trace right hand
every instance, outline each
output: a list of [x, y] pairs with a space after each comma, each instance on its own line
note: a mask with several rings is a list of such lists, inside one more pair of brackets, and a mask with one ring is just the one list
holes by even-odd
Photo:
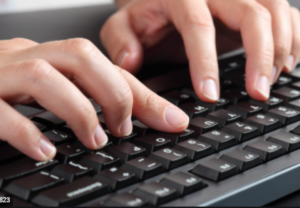
[[102, 108], [106, 124], [110, 132], [117, 137], [122, 137], [131, 133], [132, 129], [131, 115], [133, 115], [149, 127], [168, 132], [181, 132], [188, 126], [188, 116], [178, 108], [157, 95], [147, 88], [128, 72], [114, 65], [89, 41], [84, 39], [73, 39], [62, 41], [58, 41], [41, 44], [25, 39], [16, 39], [0, 41], [0, 138], [34, 159], [41, 161], [49, 160], [55, 156], [56, 150], [52, 143], [45, 137], [31, 121], [12, 108], [9, 104], [26, 104], [35, 101], [48, 110], [67, 122], [81, 142], [90, 149], [101, 149], [107, 141], [107, 136], [100, 125], [93, 107], [89, 101], [79, 89], [91, 96]]

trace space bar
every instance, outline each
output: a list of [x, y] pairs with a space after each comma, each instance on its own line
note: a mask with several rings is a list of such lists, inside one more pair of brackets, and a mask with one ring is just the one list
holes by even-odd
[[175, 88], [182, 87], [182, 86], [190, 84], [191, 82], [189, 71], [187, 69], [183, 69], [181, 70], [175, 71], [167, 74], [156, 77], [146, 80], [143, 82], [145, 86], [146, 86], [153, 91], [157, 93], [159, 93], [174, 89]]

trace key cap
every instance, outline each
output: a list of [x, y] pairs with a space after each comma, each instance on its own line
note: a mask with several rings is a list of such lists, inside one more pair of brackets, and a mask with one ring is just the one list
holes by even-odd
[[42, 132], [47, 130], [47, 127], [44, 125], [34, 121], [32, 121], [37, 128], [41, 131], [42, 131]]
[[273, 117], [266, 115], [262, 114], [258, 114], [251, 117], [250, 117], [244, 121], [244, 122], [253, 126], [256, 126], [261, 133], [264, 134], [268, 132], [272, 131], [281, 127], [282, 125], [279, 120], [280, 119], [274, 118]]
[[55, 167], [54, 168], [51, 172], [53, 174], [63, 178], [67, 181], [70, 182], [79, 178], [80, 177], [87, 175], [91, 175], [92, 171], [92, 168], [77, 162], [73, 161], [70, 161], [66, 164], [62, 164]]
[[173, 144], [178, 144], [176, 143], [182, 142], [190, 138], [197, 138], [197, 136], [194, 130], [190, 129], [187, 129], [182, 132], [176, 133], [172, 133], [158, 132], [158, 135], [160, 135], [164, 137], [166, 137], [171, 140]]
[[240, 70], [242, 71], [235, 71], [231, 73], [226, 74], [226, 77], [224, 78], [227, 78], [233, 81], [236, 86], [243, 87], [245, 86], [246, 77], [245, 72], [245, 70]]
[[180, 108], [188, 115], [190, 119], [192, 119], [196, 117], [200, 116], [204, 117], [208, 112], [208, 108], [202, 106], [195, 103], [185, 103], [187, 104], [180, 105], [179, 108]]
[[140, 135], [141, 137], [146, 135], [147, 134], [153, 133], [154, 131], [155, 130], [151, 129], [150, 128], [139, 121], [137, 120], [136, 120], [132, 122], [133, 126], [133, 131], [137, 133], [139, 137]]
[[119, 145], [108, 148], [107, 152], [119, 158], [123, 162], [136, 158], [141, 156], [145, 156], [145, 158], [148, 154], [145, 148], [141, 147], [137, 145], [132, 144], [128, 142], [127, 142]]
[[218, 122], [221, 127], [227, 125], [236, 121], [241, 121], [242, 119], [241, 115], [238, 114], [227, 110], [221, 109], [214, 112], [210, 113], [206, 116], [206, 117], [213, 120]]
[[300, 118], [300, 112], [296, 110], [286, 107], [280, 106], [268, 111], [267, 114], [268, 115], [270, 115], [272, 117], [278, 118], [282, 125], [287, 125], [295, 122], [299, 120]]
[[55, 157], [60, 163], [66, 163], [71, 160], [76, 160], [83, 156], [85, 152], [83, 149], [77, 147], [77, 146], [76, 146], [68, 143], [64, 144], [57, 146], [57, 153]]
[[235, 58], [227, 58], [229, 59], [224, 59], [219, 61], [219, 67], [220, 71], [224, 71], [222, 72], [227, 73], [233, 71], [235, 72], [240, 70], [237, 69], [241, 69], [242, 70], [245, 66], [245, 64], [243, 60], [238, 58], [239, 59]]
[[217, 122], [210, 119], [201, 117], [198, 117], [191, 120], [190, 121], [188, 128], [191, 129], [193, 129], [197, 135], [203, 134], [205, 133], [216, 129], [217, 130], [221, 128]]
[[224, 78], [226, 79], [221, 79], [220, 82], [221, 88], [220, 86], [221, 91], [225, 91], [236, 87], [236, 86], [233, 80], [228, 78]]
[[68, 134], [58, 130], [54, 129], [55, 130], [48, 131], [43, 134], [55, 145], [59, 145], [64, 143], [69, 142], [73, 139], [75, 139], [70, 135]]
[[245, 171], [259, 165], [263, 162], [261, 158], [260, 158], [258, 154], [253, 153], [243, 150], [239, 150], [237, 149], [233, 151], [225, 154], [220, 157], [220, 159], [231, 163], [236, 165], [240, 171]]
[[260, 135], [260, 133], [257, 127], [245, 123], [239, 122], [235, 122], [233, 123], [228, 125], [223, 128], [222, 131], [234, 136], [240, 142], [244, 142]]
[[[294, 133], [292, 134], [300, 135], [300, 126], [298, 126], [290, 132]], [[0, 156], [0, 158], [1, 158], [1, 157]]]
[[249, 102], [249, 103], [260, 106], [262, 107], [264, 112], [267, 112], [269, 110], [279, 106], [283, 104], [283, 100], [280, 98], [275, 97], [271, 96], [270, 97], [268, 100], [264, 101], [258, 101], [251, 99]]
[[293, 109], [300, 111], [300, 99], [295, 99], [297, 100], [292, 101], [287, 104], [287, 106]]
[[22, 114], [22, 115], [26, 117], [30, 117], [40, 113], [44, 112], [45, 110], [29, 106], [23, 105], [17, 105], [19, 106], [15, 107], [15, 110]]
[[211, 145], [215, 151], [220, 151], [228, 148], [237, 144], [238, 144], [238, 142], [233, 135], [230, 135], [223, 132], [221, 131], [216, 130], [209, 132], [200, 136], [197, 140], [204, 142]]
[[229, 162], [219, 159], [214, 158], [207, 161], [203, 162], [202, 162], [189, 172], [191, 172], [191, 173], [217, 182], [223, 180], [232, 176], [238, 173], [238, 169], [237, 169], [236, 165], [233, 164]]
[[164, 185], [156, 182], [151, 182], [153, 183], [143, 184], [133, 191], [133, 194], [140, 197], [145, 197], [153, 206], [157, 206], [168, 202], [172, 200], [174, 200], [179, 197], [175, 188]]
[[229, 99], [232, 104], [237, 104], [238, 102], [247, 101], [249, 99], [249, 95], [248, 94], [245, 90], [235, 89], [231, 89], [229, 90], [224, 92], [222, 97], [224, 97], [228, 99]]
[[247, 119], [246, 118], [262, 112], [262, 107], [258, 105], [254, 105], [250, 103], [245, 102], [241, 102], [237, 104], [229, 107], [228, 106], [228, 110], [236, 113], [241, 115], [243, 119]]
[[109, 189], [107, 185], [92, 178], [86, 176], [73, 182], [62, 185], [56, 187], [42, 192], [32, 199], [32, 202], [39, 206], [46, 206], [50, 207], [63, 206], [71, 206], [82, 203], [89, 200], [103, 195], [108, 193]]
[[48, 111], [43, 112], [36, 115], [32, 118], [32, 120], [45, 125], [50, 128], [52, 128], [56, 126], [61, 126], [66, 124], [66, 122], [59, 118], [55, 115], [52, 113]]
[[49, 173], [48, 171], [41, 171], [19, 179], [14, 180], [7, 185], [3, 190], [26, 201], [30, 199], [39, 192], [48, 188], [61, 184], [64, 180], [64, 179], [54, 174]]
[[290, 85], [292, 83], [292, 79], [288, 77], [284, 76], [281, 75], [277, 80], [275, 84], [273, 85], [273, 89], [276, 89], [281, 88], [281, 87]]
[[97, 151], [93, 153], [85, 156], [78, 162], [82, 164], [93, 168], [94, 172], [99, 172], [99, 171], [113, 166], [117, 166], [121, 165], [121, 163], [120, 158], [114, 156], [108, 153], [101, 151]]
[[93, 178], [100, 181], [104, 181], [112, 190], [117, 190], [133, 184], [137, 182], [138, 180], [135, 175], [135, 174], [117, 167], [111, 167], [111, 168], [101, 171], [94, 176]]
[[220, 98], [216, 103], [207, 103], [200, 100], [199, 99], [196, 103], [200, 105], [208, 108], [210, 112], [216, 111], [220, 109], [224, 109], [228, 107], [230, 103], [230, 101], [229, 100], [224, 98]]
[[8, 143], [2, 140], [0, 140], [0, 146], [6, 145]]
[[172, 148], [174, 149], [184, 153], [188, 156], [190, 160], [196, 160], [205, 157], [214, 153], [214, 151], [210, 144], [205, 143], [201, 141], [194, 139], [189, 139], [180, 143], [179, 143]]
[[286, 132], [281, 132], [274, 135], [273, 135], [266, 140], [268, 141], [277, 144], [281, 145], [286, 152], [291, 152], [295, 150], [300, 148], [300, 137], [297, 135]]
[[11, 194], [5, 193], [1, 191], [0, 192], [0, 197], [2, 197], [2, 202], [0, 206], [1, 207], [10, 207], [8, 206], [13, 207], [15, 204], [15, 202], [17, 198], [14, 197], [13, 199], [13, 196]]
[[294, 80], [292, 81], [299, 81], [300, 79], [300, 70], [298, 69], [300, 69], [298, 66], [297, 68], [290, 72], [290, 73], [284, 75], [290, 77]]
[[59, 161], [55, 160], [55, 159], [43, 162], [38, 162], [33, 160], [29, 158], [25, 158], [0, 166], [0, 177], [0, 188], [6, 183], [10, 181], [19, 177], [23, 176], [36, 172], [40, 170], [49, 168], [59, 163], [57, 162]]
[[162, 166], [159, 162], [154, 161], [148, 158], [143, 157], [139, 157], [139, 158], [134, 159], [123, 164], [123, 165], [121, 168], [130, 172], [134, 173], [140, 180], [144, 180], [152, 177], [162, 173], [164, 172], [164, 170]]
[[172, 147], [173, 145], [170, 139], [166, 138], [167, 137], [162, 137], [158, 135], [154, 134], [149, 134], [143, 137], [138, 138], [133, 141], [133, 143], [145, 148], [146, 148], [147, 152], [150, 153], [166, 147]]
[[300, 91], [287, 87], [284, 87], [280, 88], [276, 90], [272, 90], [271, 94], [277, 97], [282, 98], [285, 103], [287, 103], [300, 97]]
[[104, 204], [104, 206], [109, 207], [126, 207], [128, 206], [133, 207], [146, 207], [150, 206], [149, 202], [145, 199], [141, 197], [138, 197], [130, 193], [124, 193], [115, 195], [109, 197]]
[[293, 83], [292, 83], [291, 87], [294, 88], [298, 90], [300, 90], [300, 81], [298, 81]]
[[192, 102], [194, 101], [193, 97], [187, 94], [183, 93], [179, 91], [174, 91], [161, 95], [161, 97], [165, 98], [167, 100], [177, 106], [180, 105], [181, 105], [188, 102]]
[[73, 131], [70, 126], [66, 124], [67, 125], [64, 125], [58, 128], [58, 130], [63, 131], [61, 132], [67, 133], [71, 135], [75, 135]]
[[186, 87], [181, 90], [181, 94], [182, 93], [186, 94], [190, 96], [195, 100], [197, 100], [195, 101], [199, 100], [198, 96], [196, 94], [192, 85], [191, 85], [187, 87]]
[[169, 148], [165, 148], [163, 149], [162, 149], [152, 153], [149, 157], [149, 158], [153, 160], [161, 163], [163, 167], [167, 170], [170, 170], [176, 168], [185, 164], [189, 162], [189, 159], [186, 154], [174, 149]]
[[92, 98], [89, 98], [89, 100], [93, 106], [97, 114], [103, 113], [102, 112], [101, 106], [96, 103]]
[[115, 137], [115, 136], [111, 134], [109, 130], [105, 130], [105, 132], [107, 135], [110, 141], [112, 141], [114, 145], [116, 145], [126, 142], [130, 142], [134, 140], [134, 139], [138, 137], [137, 133], [133, 132], [131, 132], [131, 134], [127, 136], [123, 137], [119, 138], [121, 137]]
[[6, 145], [0, 146], [0, 165], [1, 165], [8, 162], [13, 161], [24, 156], [20, 151], [9, 145], [3, 142]]
[[23, 200], [19, 199], [15, 197], [13, 200], [13, 206], [16, 207], [35, 207], [33, 204], [26, 202]]
[[177, 172], [177, 173], [170, 175], [165, 176], [159, 183], [170, 187], [176, 188], [177, 192], [180, 196], [183, 196], [191, 193], [197, 190], [203, 189], [206, 185], [201, 178], [200, 178], [189, 173], [183, 172]]
[[257, 141], [259, 142], [252, 143], [247, 145], [244, 149], [250, 152], [258, 154], [262, 159], [265, 162], [269, 161], [278, 157], [286, 153], [285, 152], [285, 151], [281, 145], [267, 141]]

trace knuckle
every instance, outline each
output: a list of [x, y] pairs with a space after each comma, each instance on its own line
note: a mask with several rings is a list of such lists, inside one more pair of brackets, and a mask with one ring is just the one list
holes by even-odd
[[284, 61], [286, 60], [282, 60], [289, 55], [289, 47], [286, 42], [282, 41], [277, 41], [275, 44], [275, 59], [277, 60]]
[[245, 14], [245, 16], [250, 15], [248, 16], [252, 16], [252, 17], [260, 20], [264, 20], [268, 22], [271, 22], [272, 19], [271, 14], [265, 7], [259, 4], [258, 4], [254, 1], [245, 1], [243, 7], [244, 11], [249, 14]]
[[22, 38], [14, 38], [9, 41], [11, 41], [20, 45], [33, 46], [37, 45], [37, 43], [28, 39]]
[[282, 10], [283, 9], [288, 9], [290, 6], [287, 0], [269, 0], [269, 3], [272, 7], [279, 8]]
[[215, 28], [211, 19], [209, 18], [211, 17], [204, 18], [206, 17], [201, 16], [201, 14], [187, 14], [184, 18], [184, 25], [187, 27], [200, 27], [202, 31], [203, 30], [210, 32], [214, 32], [215, 30]]
[[161, 101], [156, 94], [151, 92], [151, 91], [146, 88], [140, 92], [141, 96], [141, 110], [145, 112], [147, 112], [149, 107], [151, 107], [153, 109], [159, 110], [159, 111], [163, 109], [163, 106]]
[[79, 126], [83, 129], [87, 129], [92, 121], [96, 121], [96, 114], [94, 109], [91, 103], [87, 100], [85, 101], [87, 102], [82, 102], [78, 108], [77, 107], [76, 117], [78, 118], [76, 122], [80, 122], [80, 124]]
[[33, 138], [35, 138], [36, 131], [36, 127], [30, 122], [27, 122], [29, 121], [25, 118], [21, 117], [16, 120], [15, 120], [12, 128], [13, 128], [16, 135], [16, 137], [23, 138], [25, 139], [23, 140], [30, 140], [30, 143], [35, 142]]
[[89, 59], [91, 57], [95, 56], [97, 49], [92, 42], [86, 39], [82, 38], [74, 38], [76, 39], [72, 39], [64, 41], [65, 46], [64, 49], [67, 54], [69, 54], [74, 55], [82, 61]]

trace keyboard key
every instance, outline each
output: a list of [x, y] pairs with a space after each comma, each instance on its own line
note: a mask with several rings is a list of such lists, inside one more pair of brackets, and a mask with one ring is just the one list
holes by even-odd
[[162, 95], [160, 96], [164, 98], [175, 105], [181, 105], [185, 103], [194, 101], [193, 97], [187, 94], [183, 93], [179, 91], [173, 91]]
[[291, 87], [296, 89], [300, 90], [300, 81], [292, 83]]
[[220, 109], [224, 109], [228, 107], [230, 103], [230, 101], [229, 100], [224, 98], [220, 98], [217, 102], [213, 103], [207, 103], [200, 100], [199, 99], [196, 103], [200, 105], [208, 108], [210, 112], [216, 111]]
[[134, 140], [138, 136], [137, 133], [133, 132], [131, 132], [131, 134], [125, 137], [115, 137], [115, 136], [111, 134], [109, 130], [105, 130], [106, 135], [107, 133], [108, 139], [112, 142], [113, 142], [114, 145], [116, 145], [126, 142], [130, 142]]
[[49, 168], [59, 163], [55, 159], [43, 162], [38, 162], [33, 160], [29, 158], [24, 158], [19, 160], [0, 166], [0, 188], [1, 188], [3, 184], [9, 181], [17, 178], [23, 176], [36, 172], [43, 169]]
[[290, 85], [292, 83], [292, 79], [288, 77], [284, 76], [281, 75], [277, 80], [275, 84], [273, 86], [274, 89], [282, 88], [281, 87]]
[[123, 162], [142, 156], [145, 156], [145, 158], [148, 154], [145, 148], [141, 147], [137, 145], [132, 144], [128, 142], [127, 142], [119, 145], [108, 148], [107, 152], [121, 159], [122, 163]]
[[85, 152], [84, 150], [74, 145], [72, 145], [68, 143], [67, 143], [65, 144], [64, 144], [57, 146], [57, 153], [55, 157], [61, 163], [66, 163], [71, 160], [76, 160], [83, 156]]
[[244, 121], [244, 122], [253, 126], [256, 126], [261, 133], [264, 134], [268, 132], [272, 131], [281, 127], [282, 125], [279, 120], [279, 119], [266, 115], [262, 114], [258, 114], [251, 117], [250, 117]]
[[228, 110], [236, 113], [241, 115], [243, 119], [247, 119], [246, 118], [262, 112], [262, 107], [258, 105], [254, 105], [250, 103], [245, 102], [241, 102], [237, 104], [229, 107], [228, 106]]
[[0, 144], [0, 165], [1, 165], [8, 162], [15, 160], [24, 156], [20, 151], [9, 145], [4, 142], [2, 142], [6, 145], [1, 146]]
[[92, 172], [92, 168], [77, 162], [73, 161], [70, 161], [66, 164], [64, 164], [56, 166], [51, 172], [53, 174], [63, 178], [67, 181], [70, 182], [79, 178], [80, 177], [87, 175], [91, 175]]
[[34, 205], [30, 203], [15, 197], [14, 196], [13, 202], [13, 206], [16, 207], [36, 207]]
[[202, 162], [189, 172], [193, 174], [215, 181], [220, 181], [230, 177], [238, 173], [238, 169], [237, 169], [236, 165], [233, 164], [229, 162], [219, 159], [214, 158], [207, 161], [203, 162]]
[[247, 101], [249, 99], [249, 95], [248, 94], [245, 90], [235, 89], [231, 89], [229, 90], [224, 92], [222, 97], [224, 97], [228, 99], [229, 99], [232, 104], [237, 104], [238, 102]]
[[195, 100], [198, 101], [199, 99], [197, 95], [194, 90], [193, 86], [191, 85], [192, 86], [185, 87], [185, 88], [181, 90], [181, 94], [182, 93], [186, 94], [190, 96]]
[[147, 152], [150, 153], [166, 147], [172, 147], [173, 145], [170, 139], [166, 138], [167, 137], [162, 137], [158, 135], [154, 134], [149, 134], [147, 135], [134, 140], [133, 143], [145, 148], [146, 148]]
[[224, 72], [225, 73], [231, 72], [233, 71], [235, 72], [239, 70], [237, 69], [243, 69], [245, 66], [245, 64], [243, 60], [241, 59], [239, 59], [235, 57], [234, 58], [230, 58], [221, 60], [219, 62], [219, 67], [220, 71]]
[[291, 152], [295, 150], [300, 148], [300, 137], [297, 135], [286, 132], [281, 132], [274, 135], [273, 135], [266, 140], [268, 141], [277, 144], [281, 145], [286, 152]]
[[4, 188], [4, 191], [20, 198], [27, 201], [39, 192], [43, 190], [59, 184], [63, 182], [65, 180], [64, 179], [54, 174], [52, 174], [46, 171], [40, 171], [40, 172], [12, 181]]
[[300, 111], [300, 99], [295, 99], [297, 100], [292, 101], [287, 104], [287, 106], [293, 109]]
[[252, 143], [247, 145], [244, 149], [250, 152], [258, 154], [262, 159], [265, 162], [269, 161], [284, 154], [285, 154], [285, 152], [284, 148], [280, 145], [267, 141], [257, 141], [259, 142]]
[[162, 166], [159, 162], [154, 161], [148, 158], [140, 157], [135, 159], [134, 159], [123, 164], [123, 165], [121, 168], [130, 172], [134, 173], [140, 180], [144, 180], [152, 177], [162, 173], [164, 172], [164, 170]]
[[104, 204], [105, 207], [128, 207], [126, 206], [135, 207], [146, 207], [150, 206], [149, 202], [145, 199], [141, 197], [138, 197], [130, 193], [124, 193], [115, 195], [109, 197]]
[[189, 139], [180, 143], [179, 143], [172, 148], [175, 149], [186, 154], [189, 158], [191, 160], [196, 160], [205, 157], [214, 153], [214, 151], [211, 145], [195, 139]]
[[124, 170], [118, 167], [111, 167], [111, 168], [101, 171], [94, 176], [93, 178], [100, 181], [104, 181], [112, 190], [117, 190], [133, 184], [137, 182], [138, 180], [134, 173]]
[[268, 100], [264, 101], [257, 101], [252, 99], [248, 102], [255, 105], [258, 105], [262, 107], [264, 112], [267, 112], [269, 110], [279, 106], [283, 104], [283, 100], [280, 98], [275, 97], [271, 96], [270, 97]]
[[283, 87], [281, 88], [280, 88], [276, 90], [272, 90], [271, 94], [272, 93], [275, 96], [283, 99], [284, 102], [287, 103], [300, 97], [300, 91], [287, 87]]
[[198, 139], [199, 140], [206, 143], [211, 145], [215, 151], [220, 151], [228, 148], [237, 144], [238, 144], [238, 142], [235, 138], [234, 136], [227, 134], [221, 131], [215, 130], [210, 132], [209, 132], [200, 136]]
[[271, 116], [272, 117], [278, 118], [282, 124], [283, 125], [287, 125], [295, 122], [299, 120], [300, 118], [300, 112], [296, 110], [286, 107], [280, 106], [268, 111], [267, 114]]
[[234, 150], [234, 151], [227, 153], [221, 156], [220, 159], [224, 160], [236, 165], [240, 171], [245, 171], [259, 165], [263, 162], [259, 155], [243, 150]]
[[229, 89], [231, 89], [235, 87], [236, 87], [236, 86], [233, 80], [232, 79], [224, 78], [226, 79], [221, 79], [220, 82], [221, 88], [220, 86], [221, 91], [225, 91]]
[[58, 206], [71, 206], [82, 203], [89, 200], [103, 195], [109, 193], [109, 189], [107, 185], [92, 178], [86, 176], [70, 183], [64, 184], [48, 190], [42, 192], [32, 199], [32, 202], [39, 206], [57, 207]]
[[6, 145], [8, 143], [2, 140], [0, 140], [0, 146]]
[[208, 112], [208, 108], [205, 107], [197, 104], [195, 103], [188, 103], [178, 106], [188, 115], [190, 119], [192, 119], [196, 117], [200, 116], [204, 117]]
[[188, 128], [191, 129], [193, 129], [197, 135], [199, 135], [216, 129], [220, 129], [220, 127], [218, 123], [217, 122], [210, 119], [201, 117], [198, 117], [191, 120], [190, 121]]
[[66, 124], [66, 122], [59, 118], [55, 115], [52, 113], [48, 111], [46, 111], [41, 113], [40, 113], [36, 115], [32, 118], [32, 120], [45, 125], [48, 127], [52, 128], [56, 126], [61, 126], [65, 124]]
[[161, 184], [166, 185], [171, 187], [176, 188], [177, 192], [180, 196], [183, 196], [193, 192], [197, 190], [203, 189], [206, 185], [201, 178], [200, 178], [189, 173], [183, 172], [177, 172], [177, 173], [170, 175], [168, 175], [161, 180], [160, 183]]
[[47, 130], [47, 127], [44, 125], [40, 123], [33, 121], [32, 121], [37, 128], [41, 131], [42, 131], [42, 132]]
[[157, 206], [168, 202], [172, 200], [174, 200], [179, 197], [175, 188], [164, 185], [156, 182], [151, 182], [153, 183], [144, 184], [140, 186], [136, 189], [133, 192], [134, 195], [138, 195], [137, 196], [146, 198], [153, 206]]
[[133, 126], [133, 131], [137, 133], [139, 137], [140, 136], [145, 136], [147, 134], [155, 132], [153, 131], [155, 130], [151, 129], [150, 128], [139, 121], [137, 120], [136, 120], [132, 122]]
[[300, 79], [300, 70], [298, 69], [300, 69], [298, 66], [297, 68], [290, 72], [291, 73], [285, 74], [285, 75], [292, 78], [294, 82], [295, 81], [299, 81]]
[[100, 114], [102, 111], [101, 106], [96, 103], [96, 101], [95, 101], [91, 98], [89, 98], [89, 100], [93, 106], [97, 114]]
[[229, 124], [237, 121], [241, 121], [242, 119], [241, 115], [238, 114], [227, 110], [221, 109], [214, 112], [210, 113], [205, 117], [211, 119], [218, 122], [221, 127], [222, 127]]
[[68, 142], [74, 138], [70, 135], [61, 131], [54, 129], [55, 130], [48, 131], [43, 134], [55, 145], [58, 145]]
[[300, 135], [300, 126], [297, 126], [296, 128], [291, 131], [293, 133], [297, 135]]
[[162, 135], [162, 136], [166, 137], [171, 140], [173, 144], [177, 144], [178, 143], [186, 140], [192, 138], [197, 138], [197, 136], [194, 130], [190, 129], [187, 129], [182, 132], [176, 133], [172, 133], [158, 132], [158, 135]]
[[189, 162], [189, 157], [188, 159], [187, 154], [181, 152], [174, 149], [169, 148], [165, 148], [163, 149], [162, 149], [152, 153], [149, 157], [149, 158], [153, 160], [161, 163], [163, 167], [167, 170], [170, 170], [178, 167], [184, 165]]
[[226, 78], [233, 81], [233, 82], [236, 86], [243, 87], [245, 86], [246, 78], [245, 70], [237, 70], [239, 71], [235, 71], [227, 74], [226, 75], [225, 79]]
[[235, 122], [233, 123], [228, 125], [223, 128], [222, 131], [234, 136], [240, 142], [244, 142], [260, 135], [260, 133], [257, 127], [245, 123], [239, 122]]
[[26, 117], [30, 117], [40, 113], [45, 111], [42, 109], [37, 108], [29, 106], [23, 105], [17, 105], [19, 106], [15, 107], [15, 110], [22, 114], [22, 115]]

